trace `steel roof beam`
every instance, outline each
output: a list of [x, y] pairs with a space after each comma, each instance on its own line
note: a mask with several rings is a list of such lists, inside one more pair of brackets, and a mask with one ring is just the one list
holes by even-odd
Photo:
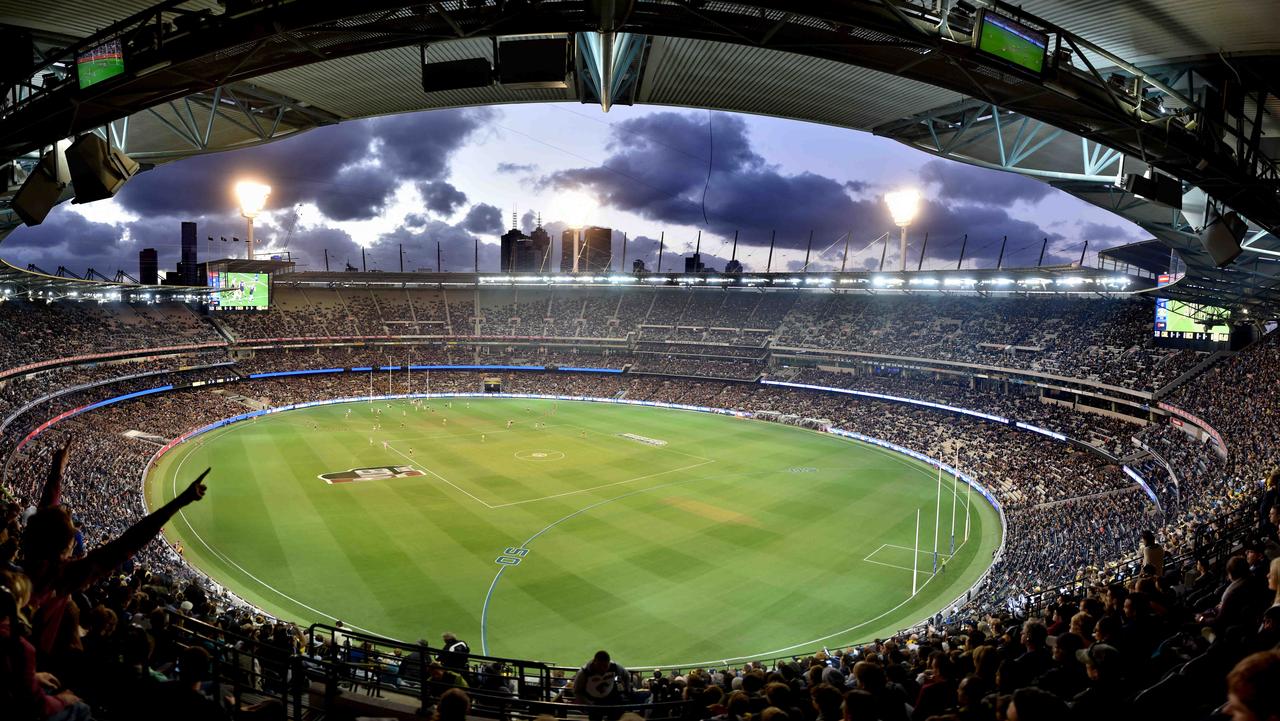
[[[1043, 84], [1016, 77], [965, 45], [940, 35], [941, 19], [916, 6], [885, 0], [744, 0], [701, 4], [635, 0], [617, 30], [757, 45], [757, 38], [768, 38], [769, 46], [883, 70], [973, 95], [1142, 158], [1201, 187], [1265, 227], [1280, 230], [1280, 200], [1265, 179], [1280, 176], [1267, 158], [1247, 164], [1227, 147], [1205, 145], [1200, 135], [1168, 117], [1153, 127], [1140, 101], [1118, 95], [1087, 55], [1102, 57], [1140, 78], [1141, 83], [1195, 108], [1194, 100], [1114, 55], [1045, 22], [1040, 25], [1082, 53], [1087, 73], [1059, 63], [1057, 54], [1049, 56], [1050, 75]], [[81, 49], [105, 37], [136, 38], [143, 27], [156, 31], [156, 51], [135, 58], [144, 70], [82, 90], [66, 83], [26, 99], [0, 121], [0, 156], [11, 155], [125, 115], [143, 105], [156, 105], [188, 95], [209, 77], [243, 78], [316, 61], [315, 49], [327, 59], [446, 37], [586, 31], [601, 25], [585, 3], [554, 2], [454, 5], [442, 16], [442, 2], [410, 3], [370, 0], [361, 4], [265, 3], [232, 17], [211, 16], [169, 29], [165, 19], [185, 9], [182, 2], [171, 0], [80, 45]], [[330, 40], [323, 47], [307, 41], [319, 32]], [[1223, 131], [1239, 136], [1241, 128], [1227, 128]], [[869, 49], [863, 42], [886, 43]], [[58, 55], [65, 62], [74, 52]]]

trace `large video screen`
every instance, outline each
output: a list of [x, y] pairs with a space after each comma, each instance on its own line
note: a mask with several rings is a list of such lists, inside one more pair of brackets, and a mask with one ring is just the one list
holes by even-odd
[[264, 273], [211, 272], [209, 276], [209, 286], [215, 290], [210, 297], [210, 307], [229, 310], [236, 309], [256, 309], [265, 310], [269, 308], [270, 276]]
[[1048, 42], [1048, 35], [1007, 17], [986, 10], [982, 14], [979, 28], [976, 34], [976, 46], [979, 51], [1000, 59], [1026, 71], [1039, 75], [1043, 72]]
[[123, 54], [121, 44], [118, 40], [111, 40], [86, 51], [77, 56], [77, 75], [80, 89], [83, 89], [95, 84], [124, 73], [125, 69]]
[[1224, 343], [1230, 341], [1230, 329], [1229, 324], [1218, 322], [1228, 317], [1228, 312], [1223, 308], [1186, 303], [1181, 301], [1160, 298], [1156, 303], [1155, 328], [1155, 337], [1168, 339], [1206, 341]]

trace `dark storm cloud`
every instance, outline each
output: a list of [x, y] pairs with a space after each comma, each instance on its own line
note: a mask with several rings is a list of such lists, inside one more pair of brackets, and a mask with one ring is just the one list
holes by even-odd
[[532, 164], [524, 164], [505, 162], [501, 162], [496, 167], [496, 172], [504, 174], [511, 174], [530, 173], [537, 170], [537, 166]]
[[447, 181], [419, 182], [419, 189], [427, 208], [438, 215], [449, 216], [467, 202], [467, 195]]
[[1082, 237], [1096, 241], [1120, 240], [1125, 241], [1137, 239], [1130, 232], [1122, 226], [1088, 221], [1079, 222], [1079, 231]]
[[[433, 219], [422, 229], [417, 231], [402, 227], [381, 236], [369, 250], [370, 257], [378, 260], [384, 269], [391, 269], [390, 260], [398, 261], [398, 248], [403, 243], [406, 269], [435, 268], [437, 243], [440, 247], [444, 271], [470, 271], [474, 269], [477, 238], [459, 225], [452, 225]], [[500, 250], [498, 243], [480, 242], [479, 268], [497, 268]]]
[[[851, 255], [882, 232], [896, 230], [880, 196], [869, 194], [876, 185], [865, 181], [842, 181], [811, 172], [787, 173], [766, 162], [752, 147], [744, 119], [736, 116], [715, 114], [711, 179], [706, 200], [707, 225], [703, 247], [722, 247], [739, 231], [740, 259], [763, 270], [767, 254], [750, 251], [767, 246], [776, 230], [777, 269], [803, 251], [814, 231], [814, 263], [838, 264], [842, 242], [824, 256], [819, 251], [852, 230]], [[671, 225], [703, 226], [702, 195], [707, 179], [708, 140], [706, 115], [663, 111], [615, 124], [608, 146], [611, 154], [601, 165], [565, 170], [543, 177], [542, 185], [557, 189], [580, 189], [595, 196], [603, 205]], [[986, 202], [997, 195], [1006, 206], [1011, 199], [1036, 200], [1051, 191], [1048, 186], [1004, 173], [961, 167], [961, 172], [927, 162], [924, 178], [942, 191], [924, 203], [912, 229], [917, 255], [924, 231], [930, 232], [930, 258], [957, 257], [963, 234], [970, 233], [969, 258], [986, 263], [997, 256], [1002, 235], [1021, 245], [1062, 237], [1029, 222], [1013, 218], [1004, 209]], [[991, 190], [956, 186], [961, 181], [986, 186]], [[863, 253], [879, 255], [879, 244]], [[982, 173], [981, 183], [969, 171]]]
[[379, 168], [368, 164], [342, 170], [338, 177], [347, 190], [333, 190], [315, 195], [312, 199], [321, 213], [330, 219], [340, 221], [368, 219], [380, 215], [391, 200], [400, 182]]
[[1035, 202], [1049, 195], [1052, 190], [1047, 184], [1010, 172], [987, 169], [944, 160], [931, 160], [921, 167], [920, 176], [923, 181], [937, 186], [939, 194], [948, 199], [1001, 206], [1006, 206], [1018, 200]]
[[54, 272], [59, 265], [66, 265], [77, 274], [82, 274], [89, 266], [105, 274], [113, 275], [117, 269], [123, 269], [132, 274], [137, 274], [137, 252], [145, 246], [126, 239], [122, 230], [111, 225], [91, 222], [79, 215], [63, 209], [55, 209], [41, 225], [17, 230], [3, 243], [3, 255], [10, 262], [21, 267], [33, 263], [50, 272]]
[[431, 181], [444, 180], [452, 156], [468, 137], [494, 118], [495, 111], [487, 108], [446, 110], [349, 122], [317, 129], [258, 147], [188, 158], [135, 176], [116, 197], [123, 207], [144, 216], [170, 215], [192, 217], [234, 209], [237, 203], [230, 185], [238, 178], [256, 178], [273, 186], [268, 208], [286, 207], [312, 201], [333, 219], [357, 219], [377, 216], [401, 181]]
[[[162, 270], [172, 270], [180, 257], [181, 220], [194, 220], [197, 224], [198, 254], [200, 260], [244, 254], [244, 243], [221, 242], [218, 238], [244, 237], [245, 221], [236, 214], [179, 217], [159, 216], [115, 225], [91, 222], [64, 204], [54, 209], [44, 223], [36, 227], [15, 229], [0, 246], [0, 255], [20, 266], [33, 262], [51, 272], [63, 264], [79, 275], [89, 267], [109, 276], [122, 269], [136, 277], [138, 271], [137, 252], [144, 248], [155, 248]], [[265, 224], [259, 228], [259, 238], [265, 239], [273, 230]], [[210, 235], [216, 239], [211, 245], [207, 239]]]
[[523, 233], [529, 234], [535, 229], [538, 216], [534, 211], [528, 210], [520, 216], [520, 227]]
[[497, 111], [492, 108], [481, 107], [462, 110], [449, 110], [388, 116], [371, 121], [380, 159], [387, 171], [398, 177], [408, 179], [434, 179], [444, 177], [448, 168], [448, 162], [452, 155], [472, 133], [496, 117]]
[[[543, 178], [541, 183], [556, 188], [582, 188], [596, 195], [602, 204], [654, 219], [684, 225], [702, 224], [702, 193], [708, 170], [707, 116], [672, 112], [660, 112], [624, 121], [614, 126], [607, 146], [611, 153], [601, 166], [560, 171]], [[738, 116], [714, 115], [715, 138], [711, 164], [712, 182], [707, 197], [707, 215], [714, 229], [728, 230], [736, 217], [742, 188], [762, 185], [781, 177], [750, 149], [745, 122]], [[747, 217], [736, 221], [740, 226], [751, 224]], [[835, 183], [837, 194], [849, 201]], [[777, 198], [779, 204], [789, 199]]]
[[495, 206], [485, 203], [480, 203], [473, 206], [464, 218], [460, 225], [464, 229], [472, 233], [500, 235], [505, 230], [501, 211]]
[[296, 230], [289, 238], [288, 245], [271, 245], [265, 249], [273, 251], [288, 251], [300, 270], [325, 270], [325, 255], [327, 250], [329, 270], [342, 271], [348, 263], [357, 268], [360, 268], [360, 247], [347, 232], [336, 228], [321, 226]]

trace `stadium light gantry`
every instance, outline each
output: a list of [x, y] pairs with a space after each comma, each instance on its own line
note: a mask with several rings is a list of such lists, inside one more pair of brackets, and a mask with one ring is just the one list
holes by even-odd
[[907, 230], [917, 214], [919, 206], [920, 197], [918, 191], [914, 189], [903, 189], [885, 194], [885, 201], [894, 222], [901, 230], [900, 243], [901, 271], [907, 271], [906, 262]]
[[271, 191], [270, 186], [254, 181], [241, 181], [235, 184], [235, 192], [239, 203], [241, 215], [247, 220], [247, 236], [246, 240], [247, 258], [252, 260], [254, 237], [253, 220], [263, 209]]

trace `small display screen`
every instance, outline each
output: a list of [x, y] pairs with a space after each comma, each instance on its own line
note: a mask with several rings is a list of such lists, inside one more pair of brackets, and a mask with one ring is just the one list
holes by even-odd
[[1230, 328], [1229, 324], [1218, 322], [1227, 317], [1227, 310], [1217, 307], [1197, 305], [1175, 300], [1157, 298], [1154, 333], [1155, 337], [1182, 340], [1210, 341], [1217, 343], [1227, 343], [1230, 338]]
[[[1157, 297], [1156, 302], [1154, 322], [1154, 337], [1166, 341], [1191, 341], [1217, 343], [1229, 343], [1231, 330], [1229, 324], [1224, 322], [1229, 316], [1227, 309], [1211, 306], [1193, 304], [1171, 299]], [[1164, 287], [1177, 281], [1181, 277], [1171, 274], [1160, 274], [1157, 279], [1157, 287]]]
[[256, 309], [265, 310], [269, 308], [270, 275], [263, 273], [218, 272], [209, 274], [209, 284], [214, 290], [210, 297], [210, 307], [222, 309]]
[[77, 75], [80, 89], [85, 88], [124, 73], [125, 67], [121, 43], [117, 40], [112, 40], [92, 48], [77, 56]]
[[1017, 67], [1039, 75], [1043, 72], [1048, 44], [1048, 35], [1007, 17], [988, 11], [983, 12], [979, 29], [977, 35], [976, 46], [979, 51], [1000, 59]]

